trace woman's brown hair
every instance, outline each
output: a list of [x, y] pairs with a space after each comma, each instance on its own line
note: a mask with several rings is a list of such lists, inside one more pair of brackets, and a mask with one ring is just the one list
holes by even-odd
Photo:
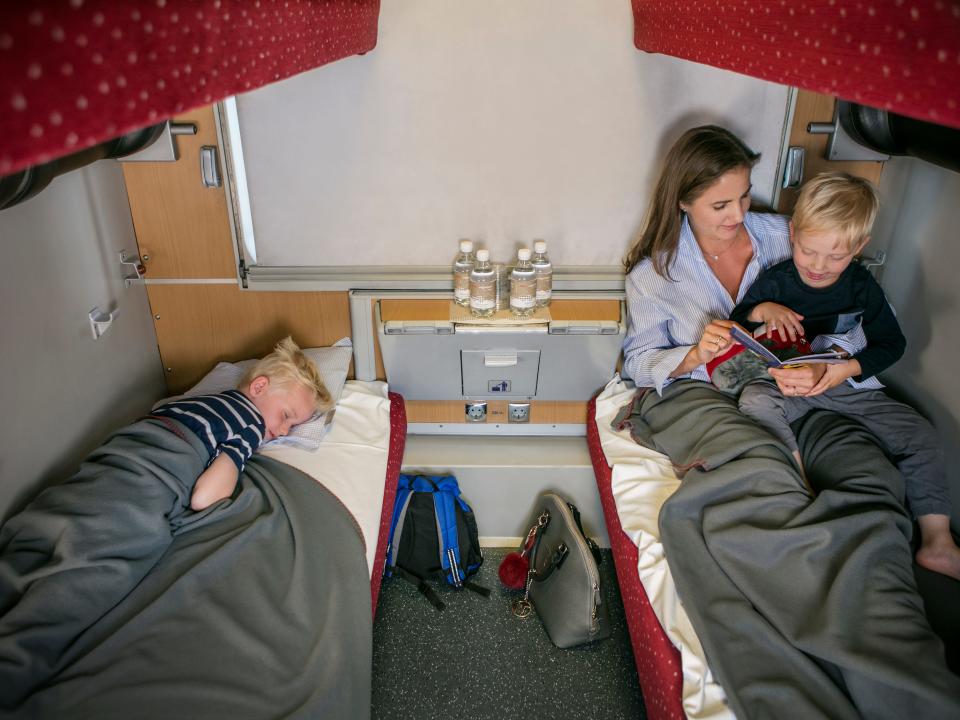
[[728, 171], [743, 167], [752, 168], [760, 157], [728, 130], [714, 125], [709, 125], [689, 129], [676, 141], [667, 154], [643, 224], [624, 260], [625, 268], [628, 273], [645, 258], [650, 258], [657, 274], [669, 279], [669, 270], [677, 251], [681, 225], [680, 203], [691, 203]]

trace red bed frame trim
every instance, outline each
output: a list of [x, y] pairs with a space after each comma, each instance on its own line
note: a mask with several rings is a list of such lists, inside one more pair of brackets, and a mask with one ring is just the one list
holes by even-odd
[[684, 720], [686, 716], [682, 704], [682, 668], [679, 650], [673, 646], [654, 613], [637, 571], [638, 549], [624, 532], [617, 513], [611, 486], [612, 472], [603, 453], [596, 423], [596, 397], [588, 404], [587, 442], [595, 473], [624, 607], [637, 670], [648, 718], [652, 720]]
[[390, 408], [390, 435], [385, 487], [376, 553], [371, 578], [371, 591], [372, 611], [375, 616], [386, 556], [386, 548], [400, 470], [404, 453], [407, 425], [404, 400], [398, 393], [389, 392]]

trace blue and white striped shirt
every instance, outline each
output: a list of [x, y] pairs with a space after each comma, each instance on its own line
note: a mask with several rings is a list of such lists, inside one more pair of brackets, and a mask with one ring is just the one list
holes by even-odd
[[229, 390], [222, 393], [182, 398], [163, 405], [153, 410], [150, 415], [171, 418], [181, 423], [197, 435], [211, 455], [211, 461], [221, 452], [225, 452], [241, 471], [246, 461], [263, 442], [266, 426], [263, 416], [251, 400], [238, 390]]
[[[633, 379], [637, 386], [654, 386], [659, 393], [673, 380], [669, 376], [681, 363], [692, 346], [698, 343], [706, 326], [711, 320], [728, 318], [734, 307], [762, 270], [791, 256], [787, 217], [771, 214], [746, 213], [743, 222], [753, 247], [753, 256], [748, 264], [735, 299], [731, 297], [713, 273], [696, 241], [686, 215], [683, 219], [677, 252], [669, 271], [672, 281], [657, 274], [650, 259], [644, 259], [633, 268], [626, 278], [626, 294], [629, 317], [629, 327], [624, 343], [623, 375]], [[685, 377], [710, 382], [705, 366], [701, 365]]]

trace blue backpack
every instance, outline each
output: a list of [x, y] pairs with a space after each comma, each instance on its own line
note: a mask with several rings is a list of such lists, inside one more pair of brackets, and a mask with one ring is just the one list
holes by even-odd
[[427, 580], [442, 578], [448, 585], [458, 589], [467, 588], [489, 597], [489, 589], [481, 587], [468, 580], [480, 570], [483, 560], [474, 513], [462, 498], [456, 479], [452, 476], [435, 477], [406, 475], [400, 477], [391, 523], [385, 568], [385, 576], [398, 575], [417, 585], [420, 592], [440, 611], [445, 605], [427, 584]]

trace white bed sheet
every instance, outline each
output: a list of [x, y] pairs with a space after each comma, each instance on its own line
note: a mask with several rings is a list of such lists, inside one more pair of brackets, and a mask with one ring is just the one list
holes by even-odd
[[633, 441], [627, 431], [615, 432], [610, 423], [621, 407], [630, 401], [635, 391], [634, 383], [615, 377], [598, 397], [596, 403], [596, 419], [602, 450], [612, 469], [612, 492], [620, 521], [625, 532], [638, 549], [638, 575], [656, 615], [673, 644], [680, 649], [683, 675], [682, 704], [688, 717], [698, 720], [733, 720], [734, 716], [726, 704], [726, 696], [707, 665], [704, 652], [677, 594], [660, 539], [658, 519], [661, 506], [680, 484], [668, 457], [639, 445]]
[[337, 405], [332, 426], [316, 452], [288, 446], [269, 447], [259, 450], [265, 455], [294, 466], [315, 479], [340, 499], [354, 517], [362, 532], [366, 549], [368, 573], [372, 574], [377, 545], [385, 487], [390, 437], [390, 404], [386, 382], [347, 381]]

